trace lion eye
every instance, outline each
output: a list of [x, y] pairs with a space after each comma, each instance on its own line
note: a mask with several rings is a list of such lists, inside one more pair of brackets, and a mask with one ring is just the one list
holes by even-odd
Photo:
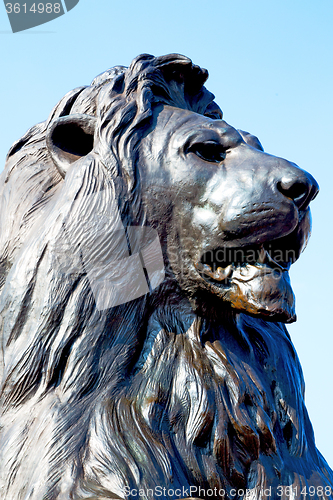
[[206, 142], [204, 143], [199, 143], [193, 144], [189, 147], [187, 151], [196, 154], [200, 158], [206, 161], [210, 162], [219, 163], [223, 161], [226, 156], [226, 152], [222, 145], [214, 142]]

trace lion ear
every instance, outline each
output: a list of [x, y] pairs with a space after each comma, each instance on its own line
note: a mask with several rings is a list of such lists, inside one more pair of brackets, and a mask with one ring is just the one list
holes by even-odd
[[248, 132], [242, 130], [238, 130], [238, 131], [242, 137], [245, 142], [254, 148], [260, 150], [260, 151], [264, 151], [264, 149], [261, 143], [257, 137]]
[[47, 130], [46, 135], [46, 144], [52, 160], [62, 176], [65, 177], [67, 170], [71, 164], [90, 153], [94, 146], [94, 135], [96, 124], [96, 118], [83, 114], [74, 114], [58, 118], [52, 121]]

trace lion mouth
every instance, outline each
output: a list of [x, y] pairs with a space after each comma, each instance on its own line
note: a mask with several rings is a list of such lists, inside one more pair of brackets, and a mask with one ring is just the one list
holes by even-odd
[[230, 304], [233, 309], [250, 314], [261, 316], [266, 319], [290, 323], [296, 320], [294, 298], [289, 277], [289, 268], [298, 258], [302, 249], [306, 243], [306, 236], [298, 226], [291, 234], [273, 240], [241, 247], [220, 247], [204, 252], [200, 260], [195, 266], [196, 270], [212, 292]]
[[218, 284], [226, 284], [231, 278], [243, 281], [249, 281], [262, 272], [281, 272], [288, 271], [292, 262], [290, 260], [284, 261], [281, 259], [275, 259], [264, 245], [257, 247], [231, 248], [221, 248], [205, 253], [196, 267], [199, 273], [205, 277], [209, 278]]
[[299, 256], [300, 250], [292, 245], [293, 242], [291, 237], [283, 237], [269, 242], [243, 247], [222, 247], [205, 252], [196, 266], [197, 270], [202, 277], [215, 285], [222, 286], [227, 286], [230, 281], [235, 279], [244, 282], [249, 281], [258, 276], [264, 274], [280, 274], [289, 271], [291, 265], [296, 261]]

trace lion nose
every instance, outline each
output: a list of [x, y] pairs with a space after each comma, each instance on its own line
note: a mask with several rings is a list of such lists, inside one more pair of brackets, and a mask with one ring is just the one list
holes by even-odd
[[281, 179], [277, 183], [278, 190], [285, 196], [293, 200], [298, 209], [305, 210], [318, 193], [319, 191], [319, 186], [315, 179], [307, 172], [300, 169], [296, 166], [291, 166], [283, 175]]

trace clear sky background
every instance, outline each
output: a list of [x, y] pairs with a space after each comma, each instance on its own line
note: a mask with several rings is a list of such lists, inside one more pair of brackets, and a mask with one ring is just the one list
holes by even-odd
[[78, 86], [89, 84], [96, 75], [116, 64], [128, 65], [135, 56], [144, 52], [156, 55], [177, 52], [187, 55], [197, 64], [207, 68], [211, 74], [206, 86], [215, 94], [227, 122], [238, 128], [249, 131], [259, 137], [266, 151], [293, 161], [316, 176], [322, 191], [312, 205], [313, 235], [305, 252], [293, 267], [291, 277], [297, 300], [298, 322], [288, 327], [303, 367], [306, 384], [306, 402], [315, 433], [318, 448], [333, 468], [332, 335], [332, 288], [333, 278], [332, 247], [333, 173], [332, 162], [332, 126], [333, 0], [213, 0], [124, 1], [104, 0], [81, 0], [75, 8], [63, 16], [49, 23], [25, 32], [12, 34], [4, 5], [0, 3], [0, 85], [1, 135], [0, 145], [1, 171], [9, 146], [31, 126], [46, 119], [51, 109], [66, 92]]

